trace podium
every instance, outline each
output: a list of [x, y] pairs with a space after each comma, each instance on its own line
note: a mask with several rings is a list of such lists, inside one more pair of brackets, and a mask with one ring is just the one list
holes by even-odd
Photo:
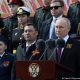
[[61, 79], [64, 78], [66, 75], [66, 78], [69, 74], [70, 76], [70, 73], [72, 73], [72, 71], [66, 68], [65, 67], [58, 64], [52, 61], [16, 61], [16, 80], [60, 80], [61, 77]]

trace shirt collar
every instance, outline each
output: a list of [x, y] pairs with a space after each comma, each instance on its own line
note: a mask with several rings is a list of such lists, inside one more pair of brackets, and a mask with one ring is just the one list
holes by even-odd
[[6, 53], [4, 51], [1, 55], [0, 53], [0, 57], [4, 57], [2, 56]]
[[56, 17], [53, 16], [53, 20], [62, 18], [62, 15], [60, 15], [60, 16], [56, 18]]
[[69, 35], [65, 36], [63, 39], [65, 42], [66, 43], [69, 37]]
[[29, 47], [35, 43], [37, 41], [32, 42], [30, 45], [27, 41], [26, 43], [26, 47]]

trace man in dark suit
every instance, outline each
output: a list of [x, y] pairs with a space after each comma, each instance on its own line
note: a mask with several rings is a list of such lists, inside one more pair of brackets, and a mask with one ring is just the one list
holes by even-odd
[[14, 55], [7, 52], [6, 53], [7, 46], [7, 44], [6, 40], [4, 36], [0, 35], [0, 80], [16, 80], [13, 78], [16, 78], [12, 75], [15, 75], [13, 69]]
[[18, 46], [16, 54], [16, 58], [18, 61], [23, 60], [38, 60], [39, 59], [41, 54], [40, 53], [36, 48], [36, 45], [35, 44], [37, 39], [38, 33], [37, 29], [36, 29], [32, 23], [29, 24], [28, 24], [24, 27], [24, 31], [23, 34], [24, 40], [22, 44]]
[[59, 18], [63, 17], [63, 12], [64, 8], [63, 10], [64, 6], [64, 2], [61, 0], [52, 0], [50, 5], [51, 13], [52, 17], [49, 19], [43, 22], [40, 33], [39, 38], [41, 38], [45, 40], [50, 39], [55, 39], [56, 38], [55, 34], [55, 30], [54, 29], [56, 20], [61, 19]]
[[52, 50], [48, 50], [47, 54], [46, 55], [46, 59], [51, 60], [53, 60], [60, 64], [61, 64], [68, 68], [72, 69], [75, 73], [75, 75], [74, 76], [72, 75], [67, 76], [70, 77], [70, 76], [74, 77], [77, 76], [75, 77], [80, 77], [80, 49], [79, 51], [80, 47], [80, 41], [75, 40], [70, 38], [68, 34], [70, 30], [71, 27], [70, 22], [67, 18], [62, 18], [58, 20], [57, 20], [55, 25], [55, 29], [56, 37], [57, 35], [58, 39], [62, 39], [66, 42], [65, 43], [64, 47], [61, 48], [61, 52], [59, 60], [57, 57], [60, 55], [57, 55], [57, 47], [53, 48]]

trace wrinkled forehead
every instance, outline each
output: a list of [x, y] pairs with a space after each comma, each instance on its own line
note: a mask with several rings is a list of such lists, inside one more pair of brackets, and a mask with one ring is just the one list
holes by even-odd
[[53, 2], [49, 5], [52, 7], [53, 6], [61, 6], [61, 3], [59, 2]]

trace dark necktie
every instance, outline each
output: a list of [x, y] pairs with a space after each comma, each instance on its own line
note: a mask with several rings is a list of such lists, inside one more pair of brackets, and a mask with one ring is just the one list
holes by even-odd
[[62, 48], [56, 48], [56, 56], [57, 62], [60, 62], [61, 54], [61, 52]]

